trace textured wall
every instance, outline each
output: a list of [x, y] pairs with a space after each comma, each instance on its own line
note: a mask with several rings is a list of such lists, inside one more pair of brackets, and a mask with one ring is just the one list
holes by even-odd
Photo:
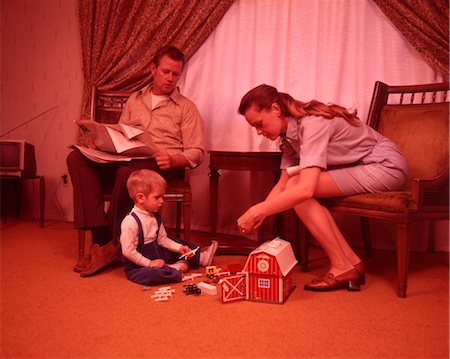
[[[73, 121], [79, 117], [83, 79], [80, 40], [76, 0], [1, 0], [1, 129], [2, 139], [25, 139], [35, 145], [38, 173], [46, 177], [46, 218], [73, 220], [71, 183], [64, 185], [60, 177], [67, 172], [65, 159], [69, 151], [67, 146], [74, 143], [76, 136], [76, 129]], [[35, 185], [27, 183], [24, 189], [23, 212], [25, 216], [38, 215], [38, 188], [37, 180]], [[17, 126], [28, 121], [25, 125], [12, 131]]]

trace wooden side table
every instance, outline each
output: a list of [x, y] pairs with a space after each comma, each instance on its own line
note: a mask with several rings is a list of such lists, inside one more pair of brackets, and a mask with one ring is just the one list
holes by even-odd
[[[210, 202], [211, 224], [211, 233], [212, 237], [217, 239], [218, 235], [217, 230], [217, 211], [220, 170], [251, 171], [269, 171], [273, 173], [274, 184], [278, 182], [280, 175], [281, 152], [244, 152], [222, 151], [209, 151], [210, 157]], [[219, 252], [222, 254], [248, 254], [260, 244], [245, 239], [245, 237], [240, 237], [234, 236], [235, 240], [231, 244], [219, 243]]]

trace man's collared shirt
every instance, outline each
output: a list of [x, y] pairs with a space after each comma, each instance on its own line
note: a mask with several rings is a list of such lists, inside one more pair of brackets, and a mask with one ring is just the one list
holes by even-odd
[[145, 88], [132, 94], [128, 100], [120, 118], [119, 122], [143, 129], [150, 137], [149, 141], [144, 134], [140, 140], [148, 143], [151, 141], [161, 150], [167, 151], [170, 154], [181, 154], [185, 156], [192, 168], [197, 167], [202, 161], [204, 156], [203, 133], [203, 124], [201, 116], [194, 103], [184, 96], [176, 88], [173, 92], [167, 99], [160, 102], [152, 109], [152, 105], [151, 86], [146, 86]]

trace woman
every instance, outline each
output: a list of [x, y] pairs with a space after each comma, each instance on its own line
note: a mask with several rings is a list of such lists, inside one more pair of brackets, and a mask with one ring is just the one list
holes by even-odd
[[393, 191], [402, 189], [407, 179], [407, 161], [393, 143], [370, 127], [359, 120], [356, 113], [334, 104], [324, 104], [318, 101], [303, 102], [293, 99], [290, 95], [278, 92], [276, 88], [263, 84], [249, 91], [241, 100], [239, 111], [258, 134], [273, 140], [281, 136], [283, 153], [281, 165], [282, 171], [280, 179], [264, 201], [249, 208], [238, 220], [238, 226], [242, 233], [248, 233], [258, 228], [266, 217], [292, 208], [322, 247], [330, 261], [330, 268], [327, 274], [305, 285], [306, 290], [327, 291], [345, 287], [350, 290], [359, 290], [359, 285], [365, 282], [364, 264], [349, 246], [328, 210], [317, 199], [367, 192]]

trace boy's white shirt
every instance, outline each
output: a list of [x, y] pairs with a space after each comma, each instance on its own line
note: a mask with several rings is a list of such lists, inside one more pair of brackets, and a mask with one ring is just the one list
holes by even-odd
[[[129, 213], [123, 220], [121, 224], [121, 230], [120, 241], [123, 255], [129, 260], [140, 266], [146, 267], [150, 264], [150, 260], [137, 251], [139, 227], [135, 219]], [[156, 218], [153, 214], [134, 206], [131, 212], [134, 212], [139, 218], [142, 224], [144, 239], [144, 244], [145, 244], [155, 241], [158, 227]], [[169, 238], [163, 224], [161, 222], [157, 241], [158, 245], [171, 251], [179, 253], [182, 245]]]

